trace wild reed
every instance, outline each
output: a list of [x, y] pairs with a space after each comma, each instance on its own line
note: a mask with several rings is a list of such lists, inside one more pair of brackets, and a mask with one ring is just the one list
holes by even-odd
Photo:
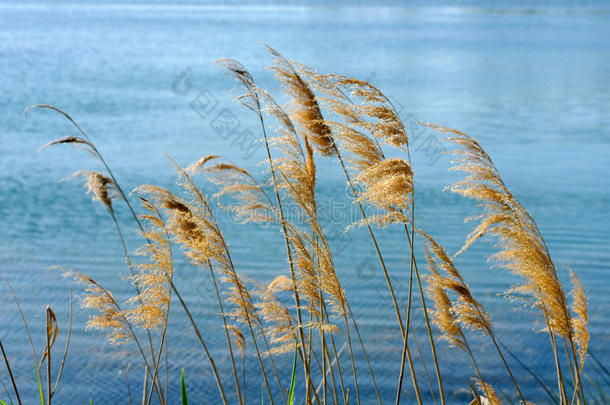
[[[282, 107], [270, 93], [259, 87], [246, 68], [231, 58], [218, 62], [246, 91], [237, 99], [258, 117], [270, 180], [261, 182], [242, 167], [217, 155], [207, 155], [185, 168], [168, 158], [178, 177], [176, 192], [156, 185], [141, 185], [128, 197], [92, 140], [66, 112], [48, 105], [31, 106], [53, 110], [71, 121], [80, 135], [60, 138], [43, 147], [70, 144], [90, 152], [106, 172], [80, 171], [73, 176], [84, 178], [88, 193], [107, 208], [119, 236], [135, 293], [132, 297], [118, 298], [89, 276], [69, 270], [68, 274], [86, 287], [80, 305], [94, 311], [86, 327], [104, 330], [112, 343], [134, 342], [144, 369], [142, 403], [172, 404], [167, 388], [169, 376], [159, 375], [164, 350], [168, 357], [166, 342], [172, 301], [178, 299], [213, 372], [220, 402], [246, 404], [255, 400], [245, 394], [253, 373], [262, 379], [265, 402], [292, 405], [294, 395], [307, 405], [385, 402], [374, 375], [376, 362], [371, 360], [341, 280], [345, 276], [335, 264], [336, 255], [319, 212], [318, 182], [323, 181], [316, 162], [321, 158], [337, 159], [362, 217], [346, 228], [365, 226], [375, 249], [391, 300], [401, 339], [401, 360], [396, 362], [395, 404], [400, 404], [405, 365], [409, 366], [415, 399], [421, 405], [427, 400], [418, 383], [418, 371], [410, 344], [415, 341], [425, 371], [424, 357], [410, 328], [416, 315], [425, 325], [435, 369], [437, 388], [430, 383], [430, 398], [454, 402], [441, 376], [447, 373], [438, 357], [438, 338], [465, 352], [472, 364], [477, 388], [466, 380], [474, 396], [473, 403], [500, 404], [500, 399], [479, 368], [481, 354], [468, 343], [471, 329], [488, 335], [514, 387], [514, 394], [524, 405], [530, 393], [523, 392], [503, 352], [513, 353], [500, 343], [487, 312], [444, 248], [415, 224], [415, 183], [408, 133], [391, 101], [378, 89], [365, 81], [334, 74], [321, 74], [267, 47], [275, 64], [270, 68], [291, 102]], [[541, 311], [546, 322], [557, 373], [557, 394], [548, 393], [562, 404], [587, 404], [582, 376], [589, 343], [587, 303], [583, 286], [570, 269], [572, 307], [536, 222], [506, 187], [488, 154], [474, 139], [457, 130], [429, 125], [448, 135], [447, 140], [459, 146], [454, 169], [466, 172], [466, 179], [451, 187], [452, 191], [483, 203], [481, 221], [458, 253], [462, 254], [485, 233], [497, 238], [499, 251], [491, 258], [523, 281], [508, 293], [526, 299]], [[287, 264], [286, 272], [265, 283], [243, 273], [231, 255], [230, 245], [218, 220], [216, 206], [230, 211], [239, 222], [270, 225], [281, 229]], [[209, 273], [231, 367], [231, 385], [206, 343], [213, 331], [201, 331], [189, 306], [176, 285], [174, 267], [179, 250], [198, 270]], [[399, 271], [409, 272], [408, 291], [397, 291], [373, 230], [394, 226], [404, 229], [408, 250], [401, 267], [391, 270], [395, 276]], [[133, 260], [116, 217], [117, 202], [125, 203], [141, 235], [143, 244]], [[41, 364], [47, 359], [47, 386], [51, 387], [51, 352], [57, 324], [52, 311], [47, 313], [46, 349], [40, 361], [33, 350], [39, 381]], [[276, 366], [279, 357], [294, 350], [295, 366], [290, 380]], [[421, 274], [415, 251], [416, 242], [424, 244], [429, 273]], [[416, 282], [422, 312], [416, 312], [412, 299]], [[255, 356], [259, 371], [247, 370], [247, 355]], [[130, 201], [135, 194], [145, 213], [138, 216]], [[407, 294], [407, 308], [399, 307], [398, 293]], [[573, 386], [572, 396], [567, 393], [566, 366]], [[364, 379], [369, 379], [375, 392], [363, 392]], [[182, 374], [181, 399], [186, 402], [187, 390]], [[302, 364], [303, 378], [296, 378], [297, 359]], [[560, 358], [558, 347], [563, 342], [567, 359]], [[19, 400], [19, 390], [11, 377], [15, 396]], [[2, 352], [10, 375], [10, 364], [2, 346]], [[140, 343], [142, 330], [147, 334], [146, 344]], [[50, 404], [53, 390], [48, 392], [45, 403]], [[298, 213], [296, 219], [287, 213], [295, 208]]]

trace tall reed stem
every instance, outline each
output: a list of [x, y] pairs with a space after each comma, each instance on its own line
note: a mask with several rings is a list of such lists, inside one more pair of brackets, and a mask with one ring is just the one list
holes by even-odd
[[219, 305], [219, 308], [222, 316], [226, 337], [231, 359], [234, 376], [235, 380], [236, 388], [240, 404], [243, 404], [243, 398], [242, 400], [241, 390], [237, 373], [232, 345], [227, 325], [226, 319], [226, 315], [223, 308], [222, 300], [220, 296], [219, 291], [214, 272], [211, 262], [208, 259], [207, 263], [212, 277], [214, 287]]

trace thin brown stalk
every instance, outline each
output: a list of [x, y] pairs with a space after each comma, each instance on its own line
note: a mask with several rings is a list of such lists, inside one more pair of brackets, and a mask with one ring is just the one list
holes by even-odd
[[10, 366], [10, 363], [6, 354], [1, 340], [0, 341], [0, 349], [2, 353], [5, 363], [11, 382], [16, 398], [19, 404], [20, 405], [22, 404], [21, 401], [18, 389]]
[[232, 365], [236, 386], [236, 388], [240, 404], [243, 404], [243, 398], [242, 400], [241, 390], [237, 373], [232, 345], [226, 320], [226, 315], [223, 308], [222, 299], [221, 299], [216, 279], [212, 265], [210, 261], [208, 261], [209, 269], [212, 276], [213, 283], [219, 305], [220, 312], [222, 316], [224, 328], [229, 349]]
[[369, 375], [370, 373], [372, 379], [373, 385], [379, 404], [381, 405], [382, 403], [379, 391], [376, 382], [375, 378], [368, 355], [364, 346], [364, 343], [361, 336], [356, 320], [354, 316], [349, 302], [347, 302], [347, 307], [353, 324], [358, 337], [359, 342], [369, 370]]
[[417, 334], [413, 333], [412, 335], [418, 355], [424, 371], [424, 375], [426, 376], [426, 381], [427, 381], [431, 396], [435, 404], [437, 404], [437, 401], [432, 382], [422, 351], [417, 339]]
[[205, 352], [207, 358], [212, 368], [215, 380], [220, 392], [222, 400], [224, 405], [228, 405], [223, 386], [220, 381], [220, 377], [214, 360], [206, 345], [204, 340], [188, 308], [181, 295], [172, 281], [171, 287], [174, 293], [180, 302], [192, 326], [197, 338]]
[[[125, 382], [127, 394], [129, 405], [133, 405], [133, 401], [129, 380], [129, 376], [128, 374], [131, 363], [128, 363], [128, 365], [123, 364], [123, 373], [125, 378]], [[167, 393], [165, 396], [166, 400], [167, 398]]]
[[427, 308], [420, 276], [413, 252], [413, 239], [414, 233], [409, 233], [409, 232], [405, 223], [405, 229], [409, 243], [412, 256], [410, 261], [412, 261], [421, 298], [422, 308], [424, 315], [431, 349], [433, 356], [438, 383], [441, 402], [444, 405], [445, 403], [445, 398], [442, 380], [437, 355], [435, 344]]

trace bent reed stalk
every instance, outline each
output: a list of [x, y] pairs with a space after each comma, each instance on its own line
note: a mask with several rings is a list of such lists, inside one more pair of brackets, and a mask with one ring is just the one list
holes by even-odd
[[[142, 404], [168, 404], [168, 378], [159, 369], [170, 326], [172, 299], [178, 299], [199, 343], [216, 383], [219, 402], [244, 405], [262, 393], [265, 402], [290, 405], [288, 388], [295, 376], [286, 375], [279, 362], [283, 353], [292, 353], [301, 362], [302, 376], [290, 390], [307, 405], [360, 403], [400, 403], [406, 364], [414, 387], [410, 400], [422, 405], [427, 401], [417, 382], [421, 369], [410, 351], [409, 330], [417, 316], [425, 325], [438, 385], [433, 389], [419, 346], [420, 360], [430, 386], [430, 397], [443, 403], [455, 402], [442, 377], [448, 373], [438, 356], [439, 338], [462, 350], [471, 363], [478, 392], [466, 377], [462, 388], [473, 391], [474, 403], [500, 404], [500, 400], [480, 367], [480, 349], [469, 344], [470, 330], [479, 331], [490, 338], [514, 389], [512, 395], [525, 405], [532, 393], [523, 390], [504, 355], [488, 314], [444, 248], [416, 225], [415, 184], [408, 134], [394, 106], [380, 90], [365, 81], [334, 74], [322, 74], [291, 60], [267, 46], [275, 64], [270, 68], [291, 103], [282, 107], [270, 93], [259, 87], [243, 64], [229, 58], [218, 62], [246, 91], [237, 99], [257, 116], [266, 157], [263, 161], [271, 179], [261, 182], [240, 166], [217, 155], [207, 155], [185, 168], [167, 157], [177, 174], [178, 191], [155, 185], [140, 185], [130, 196], [125, 193], [95, 144], [70, 115], [58, 108], [43, 104], [28, 107], [54, 110], [70, 121], [79, 133], [56, 139], [43, 147], [67, 144], [89, 151], [104, 168], [104, 172], [80, 171], [73, 176], [84, 178], [88, 193], [106, 207], [119, 237], [135, 295], [119, 298], [89, 276], [72, 271], [68, 273], [86, 286], [81, 305], [94, 311], [86, 327], [104, 330], [110, 343], [134, 342], [144, 369]], [[543, 383], [547, 395], [563, 404], [585, 405], [584, 366], [589, 343], [587, 303], [584, 287], [570, 268], [572, 306], [537, 224], [504, 184], [496, 167], [480, 144], [463, 132], [430, 124], [432, 128], [448, 135], [447, 141], [458, 145], [454, 170], [465, 172], [467, 177], [449, 190], [482, 203], [485, 209], [480, 222], [457, 254], [462, 254], [485, 233], [497, 239], [499, 251], [490, 258], [523, 281], [508, 292], [530, 301], [541, 312], [547, 326], [557, 375], [557, 394]], [[361, 218], [345, 228], [366, 227], [383, 275], [400, 334], [401, 360], [384, 366], [395, 371], [396, 385], [388, 395], [378, 387], [374, 369], [381, 366], [369, 353], [342, 281], [348, 270], [335, 266], [337, 255], [319, 212], [318, 182], [324, 181], [317, 164], [322, 157], [337, 160]], [[227, 239], [216, 216], [218, 206], [231, 212], [242, 224], [272, 225], [282, 232], [286, 269], [271, 281], [258, 281], [247, 265], [233, 260]], [[176, 285], [175, 259], [181, 253], [201, 272], [209, 272], [222, 333], [200, 329], [190, 308], [197, 303], [182, 295]], [[391, 225], [404, 229], [408, 256], [394, 266], [387, 267], [377, 235]], [[143, 248], [131, 254], [118, 220], [116, 200], [123, 201], [143, 240]], [[421, 242], [429, 270], [428, 275], [419, 270], [415, 246]], [[401, 272], [410, 279], [407, 291], [397, 290], [392, 278]], [[226, 352], [212, 353], [206, 342], [217, 337], [226, 343]], [[230, 372], [219, 367], [214, 359], [223, 355], [229, 356]], [[247, 370], [247, 349], [256, 360], [257, 370]], [[138, 215], [130, 200], [135, 194], [145, 213]], [[421, 309], [416, 311], [411, 294], [419, 292]], [[407, 308], [399, 308], [399, 293], [406, 295]], [[558, 356], [558, 341], [564, 345], [566, 360]], [[138, 335], [146, 333], [149, 348], [142, 345]], [[369, 381], [375, 393], [363, 391], [365, 379]], [[294, 207], [303, 222], [288, 215]], [[16, 398], [20, 398], [17, 386], [11, 377]], [[241, 373], [235, 356], [241, 353]], [[3, 352], [6, 365], [11, 373], [7, 355]], [[527, 368], [539, 383], [544, 381]], [[223, 383], [230, 373], [231, 385]]]

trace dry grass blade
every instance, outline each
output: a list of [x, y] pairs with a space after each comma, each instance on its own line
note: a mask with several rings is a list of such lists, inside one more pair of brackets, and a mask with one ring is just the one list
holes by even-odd
[[70, 344], [72, 328], [73, 312], [73, 302], [72, 291], [70, 291], [70, 306], [69, 304], [70, 309], [68, 327], [68, 332], [65, 346], [61, 364], [53, 387], [52, 394], [55, 394], [59, 386], [59, 383], [63, 372], [67, 357], [68, 351]]
[[54, 313], [51, 308], [47, 306], [46, 312], [48, 319], [46, 326], [46, 339], [50, 342], [46, 347], [45, 345], [45, 350], [39, 362], [39, 370], [44, 361], [50, 353], [50, 350], [55, 342], [59, 332], [59, 328], [56, 317]]

